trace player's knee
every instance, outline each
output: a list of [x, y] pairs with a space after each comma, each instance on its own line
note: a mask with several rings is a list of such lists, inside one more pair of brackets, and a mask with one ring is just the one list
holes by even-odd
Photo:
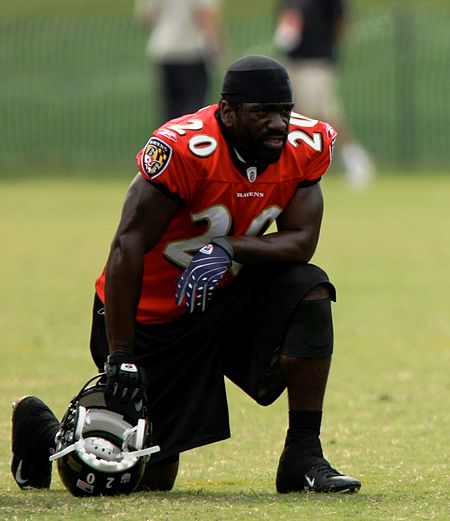
[[333, 285], [330, 281], [326, 272], [316, 265], [310, 264], [294, 264], [283, 269], [278, 275], [279, 278], [277, 282], [279, 286], [287, 289], [290, 293], [295, 292], [298, 294], [300, 299], [305, 300], [323, 299], [328, 298], [334, 301], [336, 300], [336, 291]]
[[256, 394], [255, 399], [258, 404], [264, 406], [271, 405], [283, 392], [286, 386], [285, 380], [281, 370], [280, 362], [278, 352], [274, 357], [274, 363], [266, 374], [259, 387]]
[[334, 300], [335, 298], [334, 288], [331, 283], [324, 283], [316, 286], [309, 290], [305, 295], [302, 300], [303, 301], [321, 300], [328, 299]]
[[[315, 295], [314, 299], [304, 299], [295, 308], [284, 339], [281, 348], [281, 354], [297, 358], [325, 358], [330, 357], [333, 351], [333, 327], [330, 294], [326, 286], [320, 286], [315, 293], [309, 293], [308, 296]], [[320, 295], [325, 295], [323, 298], [316, 298]]]
[[145, 469], [144, 474], [136, 491], [170, 491], [173, 487], [177, 476], [179, 465], [179, 455], [177, 454], [173, 456], [155, 464], [148, 463]]

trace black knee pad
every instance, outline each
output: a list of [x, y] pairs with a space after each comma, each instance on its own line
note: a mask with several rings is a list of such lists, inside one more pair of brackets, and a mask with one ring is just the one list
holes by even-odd
[[301, 301], [295, 308], [284, 339], [281, 348], [281, 354], [287, 355], [297, 358], [326, 358], [332, 355], [333, 349], [333, 327], [331, 307], [331, 302], [328, 298], [321, 300], [315, 300]]

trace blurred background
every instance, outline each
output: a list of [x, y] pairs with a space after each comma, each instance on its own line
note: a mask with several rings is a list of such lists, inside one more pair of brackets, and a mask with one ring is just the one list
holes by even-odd
[[[0, 176], [10, 176], [20, 172], [93, 170], [100, 172], [134, 168], [135, 153], [144, 143], [156, 124], [160, 97], [145, 50], [148, 35], [139, 26], [132, 0], [0, 0]], [[355, 133], [373, 157], [379, 170], [448, 171], [450, 152], [448, 133], [450, 117], [450, 2], [446, 0], [350, 0], [350, 23], [342, 45], [339, 66], [340, 88], [348, 118]], [[222, 17], [227, 51], [222, 63], [213, 63], [215, 79], [208, 101], [216, 102], [223, 71], [227, 63], [244, 54], [253, 53], [277, 55], [272, 44], [276, 9], [274, 0], [223, 0]]]

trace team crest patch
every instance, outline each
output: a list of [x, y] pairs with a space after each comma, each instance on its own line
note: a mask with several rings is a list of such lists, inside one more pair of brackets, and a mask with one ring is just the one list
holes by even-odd
[[162, 173], [169, 163], [172, 155], [172, 148], [157, 138], [151, 137], [144, 149], [142, 157], [142, 163], [145, 173], [152, 179], [158, 176]]

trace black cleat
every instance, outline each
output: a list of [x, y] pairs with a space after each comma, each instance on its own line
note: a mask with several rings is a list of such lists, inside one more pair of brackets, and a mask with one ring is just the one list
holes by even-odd
[[49, 408], [39, 399], [33, 396], [27, 396], [13, 404], [12, 423], [12, 453], [11, 470], [14, 480], [21, 489], [32, 488], [50, 488], [52, 466], [48, 458], [55, 448], [55, 435], [59, 428], [59, 422]]
[[333, 469], [322, 454], [315, 456], [307, 454], [293, 444], [285, 448], [281, 456], [277, 472], [276, 481], [276, 486], [277, 492], [282, 493], [309, 491], [328, 493], [332, 492], [339, 493], [351, 493], [356, 492], [360, 489], [361, 485], [360, 481], [350, 476], [346, 476]]
[[331, 467], [327, 460], [323, 458], [312, 466], [304, 475], [305, 481], [304, 489], [316, 492], [326, 492], [351, 493], [356, 492], [361, 488], [361, 483], [354, 477], [343, 475]]

